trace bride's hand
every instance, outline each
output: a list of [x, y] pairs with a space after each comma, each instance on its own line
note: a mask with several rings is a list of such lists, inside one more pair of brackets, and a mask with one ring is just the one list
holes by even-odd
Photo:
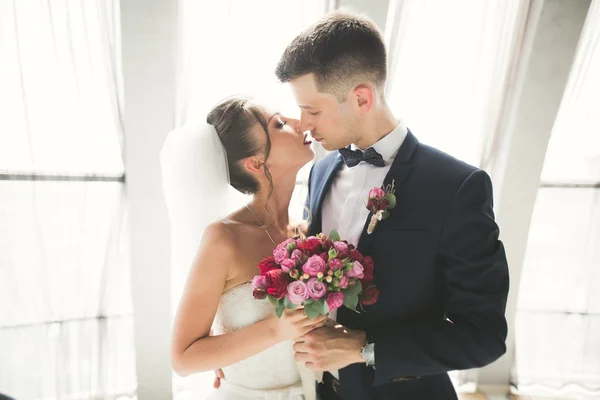
[[288, 233], [288, 237], [292, 238], [299, 237], [303, 240], [307, 237], [308, 231], [308, 221], [302, 220], [298, 222], [296, 222], [290, 223], [287, 228]]
[[280, 341], [293, 340], [304, 335], [312, 330], [321, 326], [325, 323], [328, 317], [325, 315], [320, 315], [313, 320], [309, 319], [305, 314], [303, 308], [299, 308], [294, 310], [289, 309], [285, 309], [281, 317], [274, 316], [274, 330], [277, 337]]

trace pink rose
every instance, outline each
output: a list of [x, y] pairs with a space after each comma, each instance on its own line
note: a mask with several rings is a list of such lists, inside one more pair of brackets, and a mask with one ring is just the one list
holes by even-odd
[[282, 268], [283, 272], [288, 273], [289, 271], [295, 267], [295, 263], [292, 259], [286, 258], [281, 261], [281, 270]]
[[302, 267], [303, 271], [311, 276], [316, 276], [320, 272], [325, 273], [326, 269], [326, 265], [323, 259], [319, 255], [315, 255], [310, 257], [307, 261]]
[[255, 276], [252, 280], [252, 287], [254, 290], [259, 289], [265, 289], [267, 288], [267, 284], [266, 277], [264, 276]]
[[342, 290], [343, 289], [347, 288], [349, 283], [348, 278], [345, 274], [341, 279], [340, 277], [340, 282], [339, 286]]
[[385, 197], [386, 193], [385, 192], [382, 188], [374, 188], [370, 190], [368, 196], [369, 198], [373, 198], [379, 200], [380, 200]]
[[282, 260], [288, 257], [288, 250], [284, 247], [282, 245], [278, 245], [273, 251], [273, 255], [276, 263], [280, 264]]
[[296, 244], [296, 243], [294, 239], [287, 239], [279, 245], [287, 249], [290, 244], [294, 244], [294, 249]]
[[291, 258], [294, 262], [298, 262], [302, 260], [304, 256], [302, 251], [298, 249], [296, 249], [292, 252], [291, 257]]
[[333, 292], [328, 295], [326, 301], [328, 305], [329, 309], [330, 312], [342, 306], [344, 301], [344, 294], [341, 292]]
[[346, 243], [339, 241], [338, 242], [334, 242], [334, 244], [333, 245], [335, 250], [339, 253], [344, 253], [348, 252], [348, 247]]
[[313, 299], [318, 300], [322, 298], [327, 294], [328, 288], [326, 284], [317, 280], [317, 278], [312, 278], [307, 281], [308, 292], [309, 296]]
[[333, 260], [329, 261], [329, 267], [333, 270], [339, 270], [343, 268], [343, 264], [342, 264], [341, 260], [337, 259], [331, 259]]
[[353, 264], [353, 269], [347, 272], [347, 276], [350, 278], [355, 278], [362, 279], [364, 276], [364, 268], [363, 266], [360, 262], [356, 261]]
[[287, 296], [290, 301], [295, 304], [301, 304], [304, 300], [308, 299], [309, 295], [307, 285], [302, 281], [294, 281], [288, 285], [287, 289], [288, 293]]

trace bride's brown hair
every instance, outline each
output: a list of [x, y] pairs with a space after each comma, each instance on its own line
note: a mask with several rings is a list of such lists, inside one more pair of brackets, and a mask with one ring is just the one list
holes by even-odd
[[[230, 184], [237, 190], [245, 194], [253, 194], [259, 191], [259, 183], [243, 166], [241, 161], [257, 154], [264, 149], [265, 161], [263, 165], [264, 172], [270, 184], [268, 197], [272, 195], [273, 187], [272, 177], [266, 163], [271, 147], [271, 143], [269, 135], [267, 122], [253, 98], [246, 96], [232, 96], [220, 102], [208, 113], [207, 122], [214, 126], [226, 151], [229, 171]], [[251, 131], [258, 122], [266, 134], [266, 143], [265, 148], [261, 150], [261, 144], [252, 136]]]

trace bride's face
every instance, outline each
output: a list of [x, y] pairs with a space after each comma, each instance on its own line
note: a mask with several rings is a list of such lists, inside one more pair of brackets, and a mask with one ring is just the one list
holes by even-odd
[[[267, 159], [267, 163], [269, 170], [273, 176], [279, 175], [296, 174], [298, 170], [313, 159], [314, 155], [309, 138], [300, 129], [299, 121], [295, 119], [287, 117], [277, 112], [272, 112], [264, 110], [263, 114], [268, 124], [268, 133], [271, 144], [270, 152]], [[266, 144], [266, 138], [263, 131], [260, 139], [261, 143]], [[256, 126], [260, 129], [260, 124]]]

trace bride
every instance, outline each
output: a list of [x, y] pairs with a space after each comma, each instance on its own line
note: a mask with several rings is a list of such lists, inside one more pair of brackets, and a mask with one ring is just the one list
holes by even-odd
[[[281, 319], [275, 316], [274, 307], [266, 300], [253, 299], [251, 279], [260, 272], [257, 267], [260, 261], [271, 254], [276, 245], [288, 238], [288, 210], [298, 171], [314, 157], [309, 142], [300, 130], [298, 121], [269, 110], [253, 99], [239, 96], [227, 99], [214, 107], [207, 116], [207, 124], [180, 128], [170, 133], [161, 152], [165, 195], [172, 226], [172, 251], [177, 252], [176, 245], [191, 238], [176, 237], [177, 224], [195, 224], [189, 231], [203, 236], [194, 256], [174, 322], [171, 351], [172, 365], [176, 373], [183, 376], [205, 371], [223, 369], [226, 378], [208, 399], [315, 399], [314, 375], [294, 359], [293, 340], [322, 325], [327, 317], [309, 320], [301, 309], [285, 311]], [[252, 196], [249, 203], [226, 216], [227, 204], [231, 197], [227, 190], [229, 185], [241, 192]]]

